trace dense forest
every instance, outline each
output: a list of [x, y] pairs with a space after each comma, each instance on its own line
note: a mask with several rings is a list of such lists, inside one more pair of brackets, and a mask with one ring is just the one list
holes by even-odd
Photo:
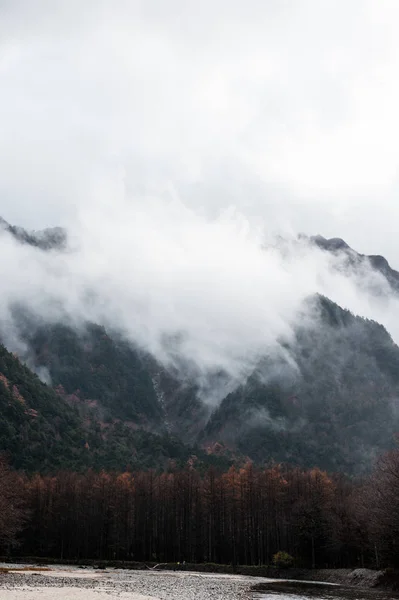
[[171, 464], [166, 471], [80, 472], [61, 471], [53, 475], [28, 475], [11, 470], [2, 459], [0, 466], [0, 535], [3, 553], [77, 560], [84, 558], [143, 561], [238, 564], [253, 565], [271, 564], [276, 552], [287, 552], [297, 566], [312, 567], [399, 566], [399, 549], [397, 542], [399, 531], [399, 451], [395, 450], [382, 457], [371, 477], [361, 482], [335, 475], [331, 476], [318, 469], [306, 470], [277, 465], [262, 470], [249, 463], [239, 469], [232, 467], [225, 472], [211, 468], [202, 473], [196, 467], [194, 456], [182, 471]]
[[[118, 332], [95, 323], [44, 322], [22, 305], [12, 306], [13, 327], [0, 329], [0, 421], [0, 553], [73, 560], [77, 559], [268, 565], [279, 551], [299, 567], [399, 566], [399, 450], [393, 450], [399, 429], [399, 348], [381, 324], [359, 317], [317, 294], [307, 299], [302, 308], [312, 321], [299, 319], [291, 338], [278, 340], [279, 351], [260, 355], [249, 373], [234, 385], [220, 369], [203, 374], [201, 388], [193, 366], [180, 357], [179, 368], [164, 364]], [[316, 243], [326, 252], [346, 251], [348, 269], [368, 261], [388, 282], [396, 294], [399, 277], [381, 258], [356, 255], [341, 241], [316, 239]], [[2, 224], [19, 243], [28, 244], [40, 252], [58, 251], [66, 243], [65, 234], [57, 229], [34, 235]], [[19, 353], [10, 352], [16, 339]], [[214, 401], [215, 390], [225, 391]]]
[[[79, 392], [69, 395], [43, 383], [36, 375], [13, 354], [0, 344], [0, 453], [4, 453], [14, 468], [45, 473], [59, 469], [83, 470], [88, 468], [101, 469], [148, 468], [163, 467], [171, 460], [182, 467], [194, 452], [201, 463], [207, 466], [217, 465], [226, 467], [230, 462], [226, 457], [213, 455], [183, 442], [163, 429], [156, 433], [140, 427], [134, 422], [113, 418], [104, 417], [104, 408], [98, 407], [96, 402], [85, 403]], [[133, 408], [135, 394], [131, 391]]]

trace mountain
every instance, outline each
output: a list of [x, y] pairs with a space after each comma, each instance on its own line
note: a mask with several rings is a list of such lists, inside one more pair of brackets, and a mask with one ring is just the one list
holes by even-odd
[[45, 384], [13, 354], [0, 345], [0, 453], [5, 453], [9, 461], [14, 467], [32, 471], [46, 472], [67, 468], [74, 470], [93, 468], [121, 469], [166, 468], [169, 464], [184, 465], [189, 461], [195, 460], [198, 466], [216, 464], [227, 467], [229, 461], [209, 456], [198, 448], [183, 443], [165, 431], [154, 433], [142, 428], [138, 422], [104, 416], [105, 409], [94, 402], [86, 402], [73, 394], [69, 395]]
[[260, 464], [274, 460], [352, 473], [367, 470], [376, 456], [393, 445], [399, 426], [399, 349], [384, 328], [377, 323], [355, 316], [322, 296], [308, 300], [316, 317], [312, 326], [297, 327], [294, 341], [285, 347], [286, 356], [263, 357], [247, 381], [223, 399], [220, 405], [211, 412], [199, 399], [197, 387], [182, 382], [157, 363], [155, 359], [97, 325], [89, 324], [80, 332], [64, 325], [48, 325], [39, 327], [24, 338], [34, 355], [33, 369], [45, 368], [58, 395], [77, 410], [84, 419], [90, 418], [106, 427], [125, 427], [151, 435], [174, 436], [183, 444], [193, 444], [211, 453], [217, 451], [243, 460], [246, 456]]
[[[303, 309], [314, 318], [297, 324], [293, 338], [289, 342], [281, 340], [279, 351], [260, 357], [252, 373], [216, 405], [204, 402], [195, 379], [182, 381], [178, 372], [164, 366], [153, 356], [127, 341], [117, 332], [90, 322], [77, 328], [69, 324], [39, 322], [20, 306], [15, 312], [18, 334], [28, 350], [19, 359], [1, 346], [0, 379], [0, 451], [8, 451], [15, 466], [33, 470], [49, 470], [59, 467], [88, 468], [164, 467], [173, 462], [184, 465], [191, 460], [227, 467], [234, 460], [242, 463], [249, 458], [259, 464], [283, 461], [308, 467], [317, 466], [333, 471], [356, 473], [367, 471], [378, 454], [393, 446], [399, 427], [399, 349], [381, 324], [354, 315], [321, 295], [307, 298]], [[348, 269], [372, 268], [386, 280], [395, 294], [399, 285], [399, 273], [393, 270], [384, 258], [357, 254], [342, 240], [316, 236], [309, 241], [326, 252], [339, 254]], [[59, 237], [50, 233], [31, 233], [6, 225], [3, 229], [20, 243], [31, 245], [45, 251], [61, 250], [67, 234]], [[216, 372], [209, 379], [207, 388], [220, 387], [227, 377], [226, 373]]]
[[387, 260], [382, 255], [364, 255], [359, 253], [354, 250], [343, 240], [339, 238], [335, 238], [327, 239], [320, 235], [308, 238], [310, 242], [319, 248], [330, 253], [344, 257], [347, 266], [355, 271], [365, 266], [370, 268], [383, 276], [395, 292], [399, 292], [399, 272], [391, 268]]
[[87, 323], [85, 328], [77, 331], [68, 326], [59, 324], [21, 329], [19, 334], [28, 343], [30, 366], [39, 373], [44, 369], [49, 376], [53, 387], [63, 397], [78, 407], [89, 406], [96, 411], [104, 422], [122, 422], [131, 428], [175, 436], [190, 445], [202, 430], [209, 418], [209, 411], [199, 399], [197, 387], [180, 381], [177, 375], [167, 370], [150, 355], [122, 339], [115, 333], [93, 323]]
[[[297, 237], [301, 241], [306, 241], [322, 250], [344, 258], [348, 268], [355, 270], [364, 266], [369, 267], [376, 272], [382, 275], [391, 286], [394, 291], [399, 292], [399, 272], [393, 269], [382, 255], [367, 255], [361, 254], [352, 249], [342, 238], [332, 238], [328, 239], [320, 235], [312, 236], [308, 236], [301, 234]], [[66, 248], [68, 241], [67, 231], [63, 228], [59, 227], [48, 228], [37, 231], [29, 231], [21, 227], [11, 225], [0, 216], [0, 233], [5, 232], [11, 235], [17, 242], [35, 247], [45, 251], [48, 250], [62, 250]]]
[[261, 363], [245, 384], [224, 399], [220, 406], [212, 415], [205, 429], [205, 439], [217, 439], [246, 453], [255, 461], [263, 461], [268, 455], [277, 461], [284, 461], [308, 466], [317, 465], [332, 471], [340, 470], [351, 473], [367, 470], [376, 456], [394, 444], [395, 435], [399, 432], [399, 349], [381, 325], [355, 316], [325, 298], [319, 298], [314, 300], [321, 318], [311, 327], [297, 328], [295, 342], [287, 349], [296, 367], [289, 366], [281, 362], [275, 376], [269, 377], [270, 364]]
[[15, 466], [29, 469], [46, 468], [50, 460], [52, 466], [69, 465], [75, 456], [78, 461], [83, 451], [85, 437], [78, 415], [49, 388], [40, 382], [39, 378], [35, 375], [12, 354], [0, 345], [0, 448], [7, 453]]
[[60, 227], [48, 228], [38, 231], [28, 231], [24, 228], [11, 225], [0, 216], [0, 234], [3, 232], [9, 233], [16, 241], [36, 247], [42, 250], [60, 250], [65, 248], [67, 244], [67, 235], [66, 230]]

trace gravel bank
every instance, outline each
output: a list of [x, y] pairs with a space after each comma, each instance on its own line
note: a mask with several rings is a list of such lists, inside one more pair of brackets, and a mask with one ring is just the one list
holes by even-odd
[[247, 600], [252, 597], [248, 592], [254, 581], [251, 577], [177, 572], [129, 571], [115, 570], [97, 571], [92, 569], [64, 568], [54, 568], [50, 571], [38, 573], [28, 571], [20, 572], [0, 573], [0, 600], [52, 600], [56, 597], [65, 600], [110, 600], [114, 598], [121, 600]]

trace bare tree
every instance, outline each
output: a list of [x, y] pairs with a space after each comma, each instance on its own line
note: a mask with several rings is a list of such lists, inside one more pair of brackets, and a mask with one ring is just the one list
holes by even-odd
[[0, 546], [7, 550], [17, 542], [17, 535], [23, 527], [27, 516], [27, 512], [25, 508], [23, 495], [24, 493], [23, 478], [9, 468], [5, 459], [0, 456]]

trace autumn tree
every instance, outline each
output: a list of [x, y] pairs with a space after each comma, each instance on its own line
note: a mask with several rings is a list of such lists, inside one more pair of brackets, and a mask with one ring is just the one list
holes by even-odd
[[23, 528], [27, 515], [24, 499], [24, 482], [22, 477], [10, 469], [4, 457], [0, 457], [0, 547], [8, 552], [18, 541], [17, 535]]
[[377, 567], [387, 564], [399, 568], [399, 450], [397, 449], [384, 455], [378, 462], [375, 470], [368, 484], [363, 491], [363, 506], [368, 515], [372, 547], [374, 551], [375, 563]]

